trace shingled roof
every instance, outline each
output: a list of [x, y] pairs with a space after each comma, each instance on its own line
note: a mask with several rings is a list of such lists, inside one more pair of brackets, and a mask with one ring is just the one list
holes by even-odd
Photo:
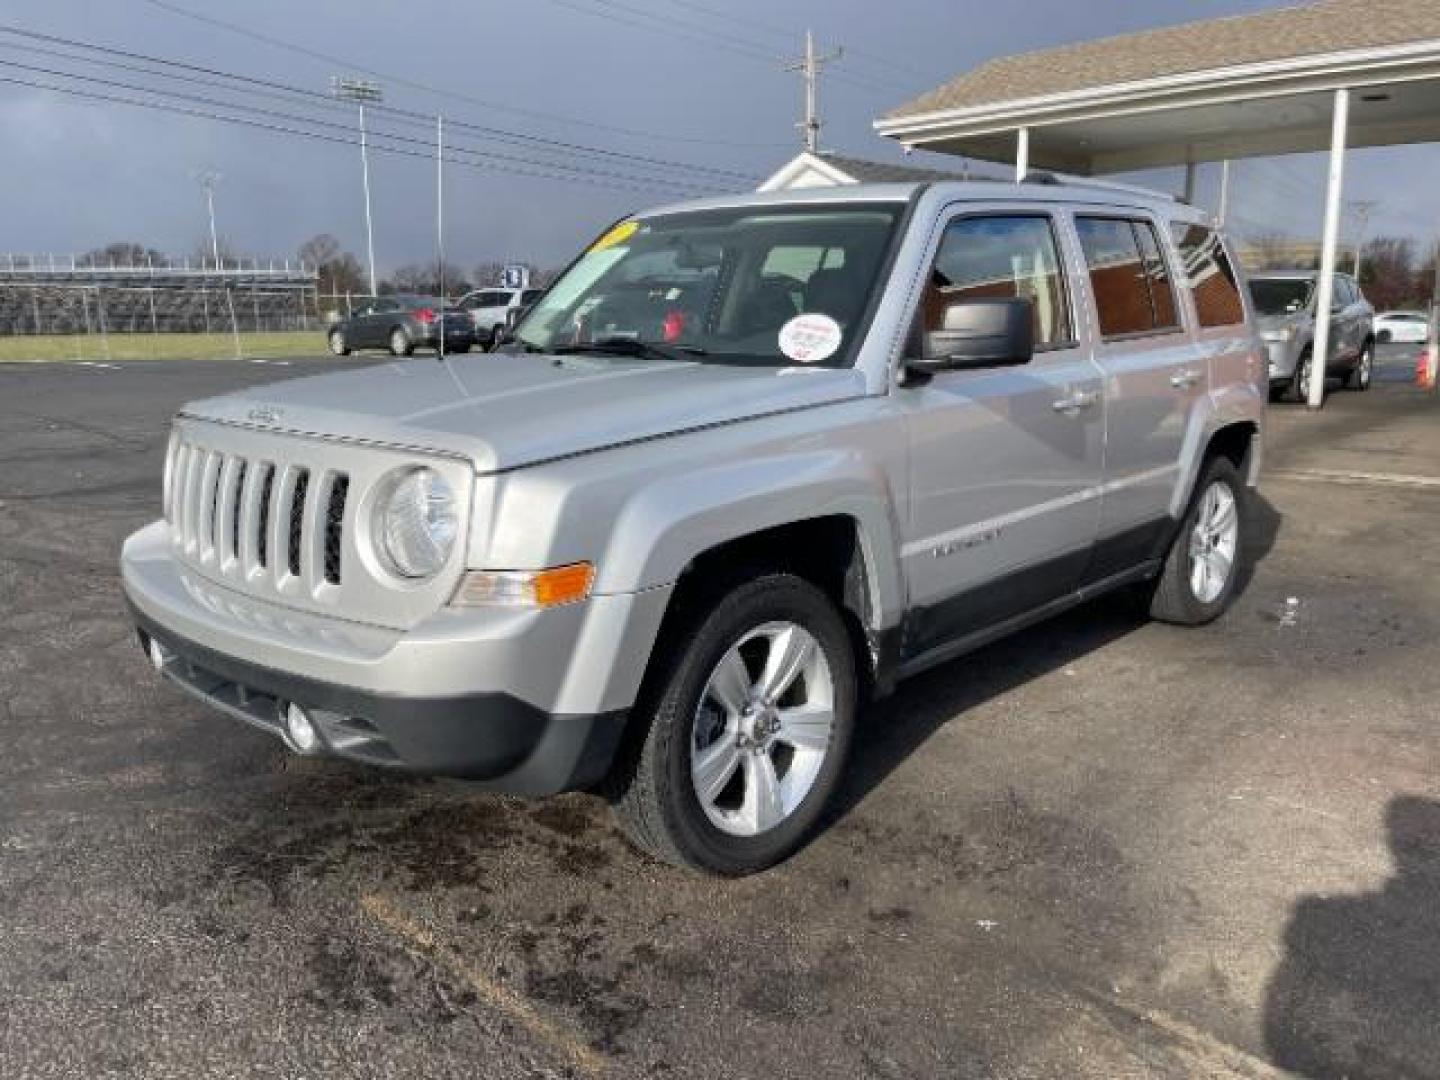
[[993, 59], [889, 113], [886, 119], [901, 119], [1208, 70], [1379, 47], [1440, 38], [1440, 0], [1326, 0], [1320, 3], [1192, 23]]

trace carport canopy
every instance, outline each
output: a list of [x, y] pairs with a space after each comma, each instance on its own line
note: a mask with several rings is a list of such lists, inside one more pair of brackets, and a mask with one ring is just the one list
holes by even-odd
[[[990, 60], [875, 121], [876, 131], [912, 147], [1000, 162], [1014, 160], [1018, 181], [1034, 168], [1086, 176], [1174, 165], [1187, 166], [1186, 197], [1193, 196], [1194, 167], [1201, 162], [1330, 150], [1317, 311], [1330, 310], [1346, 146], [1368, 147], [1440, 141], [1440, 3], [1435, 0], [1327, 0], [1321, 3], [1199, 22]], [[1323, 404], [1325, 364], [1315, 363], [1307, 396], [1313, 409]], [[1329, 344], [1329, 320], [1316, 319], [1315, 352], [1322, 357]]]

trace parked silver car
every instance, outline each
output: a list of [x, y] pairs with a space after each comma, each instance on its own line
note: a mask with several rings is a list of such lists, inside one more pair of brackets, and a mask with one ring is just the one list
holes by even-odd
[[[1268, 353], [1268, 370], [1272, 394], [1297, 402], [1306, 397], [1312, 360], [1318, 290], [1317, 275], [1303, 272], [1269, 272], [1250, 275], [1249, 286], [1257, 322]], [[1367, 391], [1372, 383], [1375, 350], [1374, 311], [1351, 276], [1337, 273], [1333, 281], [1327, 377], [1340, 378], [1346, 388]]]
[[1194, 625], [1219, 617], [1236, 590], [1260, 455], [1267, 376], [1241, 284], [1221, 238], [1198, 212], [1176, 202], [1091, 186], [959, 184], [866, 186], [714, 199], [647, 212], [607, 230], [516, 326], [513, 341], [493, 356], [317, 376], [197, 402], [177, 416], [166, 460], [162, 519], [130, 536], [120, 559], [143, 649], [161, 673], [215, 708], [279, 736], [294, 750], [473, 779], [513, 793], [603, 790], [634, 843], [666, 860], [726, 875], [757, 871], [792, 853], [816, 825], [844, 770], [859, 706], [902, 679], [1114, 588], [1138, 589], [1157, 618]]

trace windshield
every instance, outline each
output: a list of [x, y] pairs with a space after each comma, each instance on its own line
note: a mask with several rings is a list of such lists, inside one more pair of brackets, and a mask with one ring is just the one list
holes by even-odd
[[899, 203], [809, 207], [751, 207], [685, 212], [624, 221], [607, 232], [556, 282], [517, 327], [513, 338], [521, 347], [543, 351], [585, 351], [585, 346], [630, 343], [626, 355], [640, 355], [636, 345], [655, 344], [699, 362], [775, 365], [809, 364], [838, 367], [849, 365], [866, 307], [904, 205]]
[[1308, 305], [1313, 287], [1312, 280], [1304, 278], [1289, 279], [1252, 279], [1249, 284], [1253, 302], [1257, 312], [1262, 315], [1280, 315], [1300, 311]]

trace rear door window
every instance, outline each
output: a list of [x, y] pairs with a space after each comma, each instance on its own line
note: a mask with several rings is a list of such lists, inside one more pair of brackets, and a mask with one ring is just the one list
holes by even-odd
[[1175, 331], [1179, 326], [1172, 283], [1152, 224], [1141, 220], [1081, 216], [1075, 220], [1087, 265], [1102, 336], [1106, 339]]
[[1244, 322], [1244, 310], [1237, 277], [1218, 233], [1204, 226], [1192, 223], [1174, 222], [1171, 229], [1181, 256], [1183, 278], [1194, 299], [1199, 325], [1206, 328], [1236, 325]]

